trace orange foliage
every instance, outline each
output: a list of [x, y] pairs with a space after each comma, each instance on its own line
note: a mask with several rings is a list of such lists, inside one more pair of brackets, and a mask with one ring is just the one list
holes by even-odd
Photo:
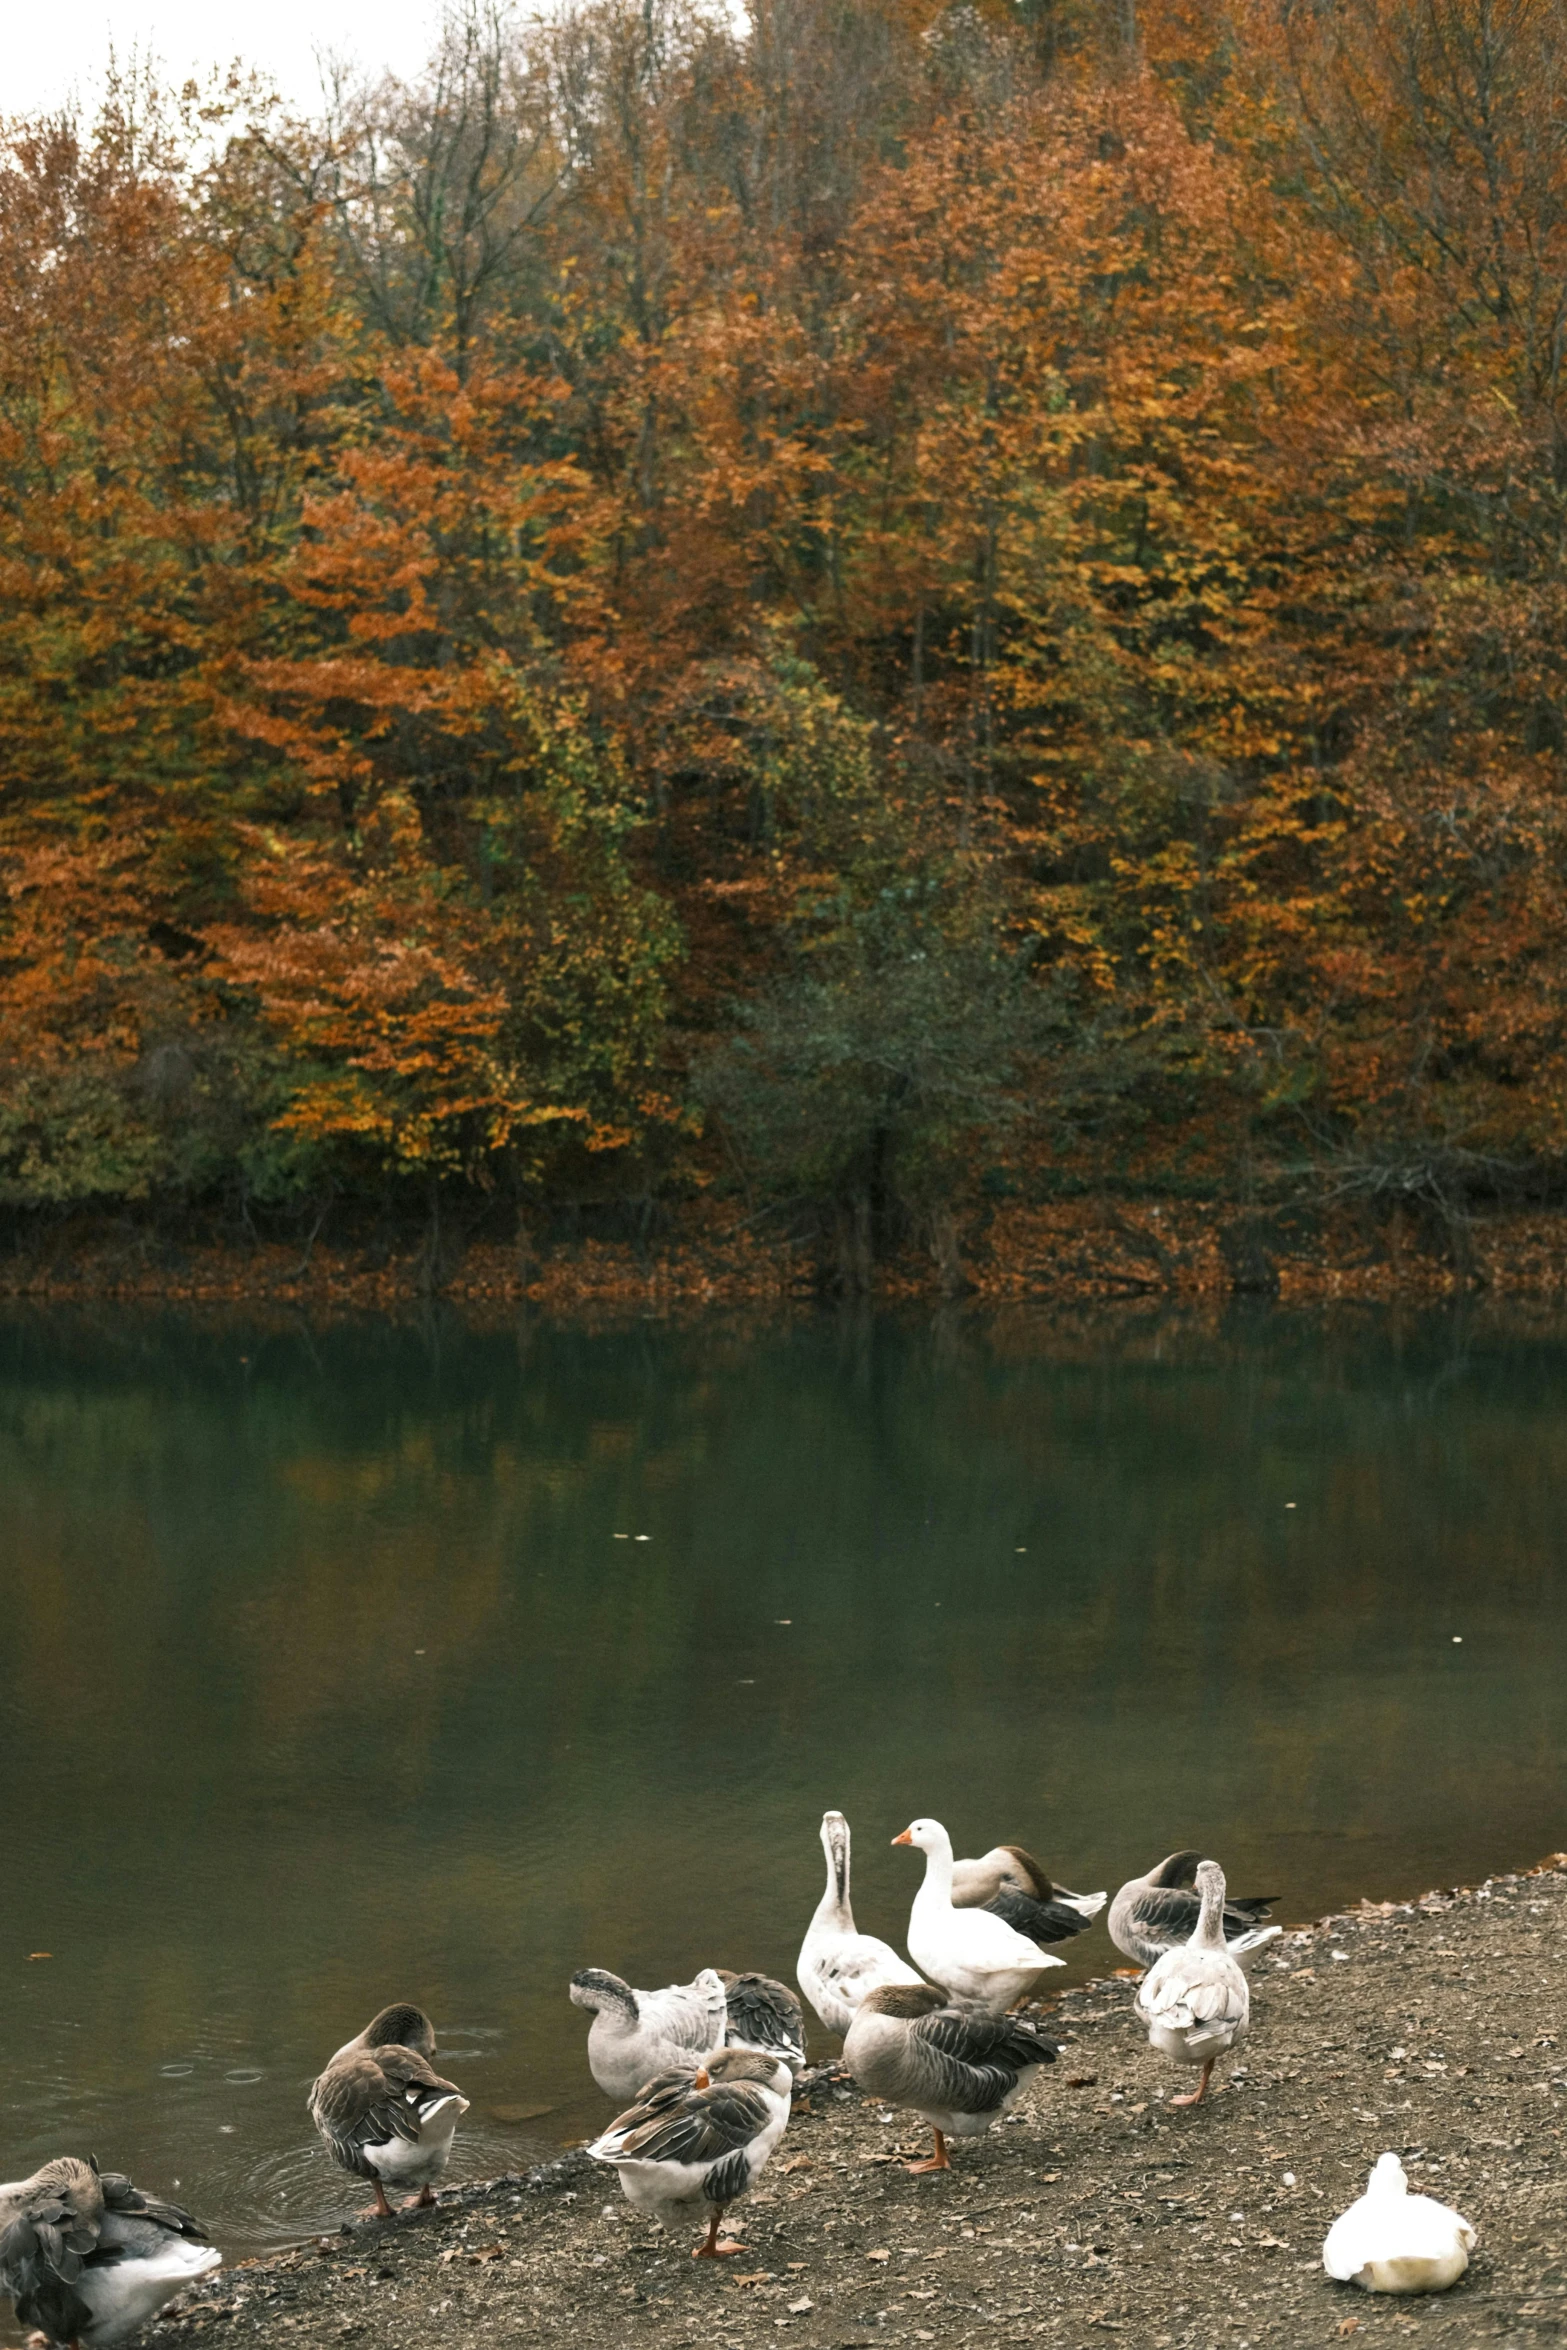
[[[1196, 1125], [1246, 1174], [1439, 1199], [1551, 1176], [1567, 1154], [1562, 819], [1567, 158], [1558, 123], [1567, 31], [1541, 0], [1353, 0], [1326, 14], [1243, 0], [1232, 8], [759, 7], [751, 26], [600, 0], [483, 62], [470, 24], [425, 94], [388, 92], [332, 131], [213, 115], [183, 133], [114, 104], [98, 130], [22, 129], [0, 180], [0, 1009], [0, 1189], [15, 1202], [231, 1183], [267, 1197], [392, 1172], [640, 1191], [713, 1173], [689, 1147], [688, 1077], [748, 1034], [734, 999], [773, 1009], [745, 1082], [778, 1090], [790, 1054], [849, 1050], [832, 1005], [929, 1003], [888, 974], [948, 953], [954, 989], [1019, 969], [1055, 1026], [991, 1021], [998, 1083], [1068, 1169], [1178, 1166]], [[879, 1129], [832, 1180], [848, 1195], [899, 1181]], [[768, 1180], [730, 1083], [731, 1141], [749, 1181]], [[865, 1040], [852, 1049], [903, 1069], [916, 1040]], [[998, 1127], [967, 1154], [972, 1168], [1009, 1157]]]

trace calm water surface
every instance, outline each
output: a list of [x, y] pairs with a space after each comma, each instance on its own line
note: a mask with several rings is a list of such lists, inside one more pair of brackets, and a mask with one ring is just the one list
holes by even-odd
[[[206, 2214], [231, 2252], [331, 2224], [364, 2198], [316, 2152], [302, 2098], [323, 2057], [394, 1996], [425, 2003], [473, 2110], [458, 2143], [473, 2174], [529, 2159], [602, 2121], [565, 1979], [589, 1962], [653, 1985], [713, 1962], [791, 1972], [822, 1875], [816, 1824], [828, 1804], [852, 1819], [859, 1921], [900, 1940], [918, 1864], [887, 1842], [917, 1812], [945, 1818], [962, 1851], [1018, 1839], [1078, 1888], [1108, 1887], [1182, 1843], [1217, 1852], [1240, 1890], [1278, 1891], [1284, 1918], [1468, 1878], [1565, 1844], [1567, 1333], [1552, 1323], [1413, 1316], [811, 1321], [775, 1329], [468, 1330], [455, 1320], [314, 1326], [100, 1314], [0, 1318], [0, 1590], [8, 1636], [0, 1970], [8, 2010], [0, 2178], [87, 2148]], [[1079, 1944], [1080, 1973], [1113, 1955], [1097, 1929]]]

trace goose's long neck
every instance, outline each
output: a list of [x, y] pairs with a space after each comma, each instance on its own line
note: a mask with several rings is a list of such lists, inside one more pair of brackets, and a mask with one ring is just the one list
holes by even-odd
[[917, 1899], [943, 1907], [950, 1907], [954, 1870], [954, 1858], [950, 1841], [927, 1848], [925, 1873]]
[[1217, 1866], [1203, 1868], [1199, 1873], [1201, 1907], [1196, 1931], [1193, 1940], [1196, 1946], [1209, 1950], [1225, 1948], [1223, 1924], [1226, 1890], [1224, 1876]]
[[847, 1830], [824, 1839], [827, 1866], [826, 1887], [816, 1913], [815, 1923], [837, 1927], [847, 1932], [854, 1932], [850, 1895], [850, 1848]]

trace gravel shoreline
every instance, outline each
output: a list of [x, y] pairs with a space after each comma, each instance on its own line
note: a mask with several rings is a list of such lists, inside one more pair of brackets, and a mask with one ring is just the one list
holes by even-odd
[[[355, 2225], [287, 2253], [226, 2270], [142, 2338], [159, 2350], [232, 2342], [425, 2350], [435, 2343], [565, 2343], [600, 2350], [645, 2340], [675, 2350], [1038, 2343], [1090, 2350], [1119, 2338], [1132, 2350], [1292, 2350], [1295, 2344], [1406, 2339], [1451, 2346], [1554, 2339], [1567, 2330], [1567, 2032], [1559, 2017], [1567, 1925], [1567, 1853], [1535, 1870], [1403, 1904], [1368, 1905], [1286, 1934], [1255, 1973], [1252, 2033], [1209, 2105], [1171, 2113], [1174, 2070], [1146, 2048], [1127, 1981], [1110, 1975], [1065, 1993], [1048, 2011], [1065, 2053], [988, 2139], [957, 2146], [949, 2175], [909, 2178], [894, 2150], [924, 2148], [914, 2116], [886, 2119], [828, 2066], [808, 2078], [780, 2153], [736, 2218], [748, 2255], [708, 2264], [631, 2213], [608, 2174], [574, 2151], [534, 2172], [448, 2193], [433, 2212]], [[1413, 2184], [1455, 2205], [1479, 2228], [1480, 2246], [1461, 2285], [1433, 2299], [1389, 2299], [1328, 2282], [1320, 2267], [1321, 2238], [1386, 2147], [1401, 2150]]]

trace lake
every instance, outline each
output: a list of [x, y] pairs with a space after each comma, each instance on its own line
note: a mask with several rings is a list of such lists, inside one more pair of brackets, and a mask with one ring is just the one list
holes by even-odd
[[[200, 2212], [232, 2253], [331, 2225], [365, 2200], [320, 2154], [303, 2109], [311, 2075], [386, 2000], [412, 1997], [436, 2017], [445, 2068], [471, 2097], [457, 2176], [517, 2166], [603, 2122], [566, 1978], [588, 1963], [655, 1985], [718, 1962], [787, 1976], [820, 1887], [819, 1814], [838, 1805], [853, 1823], [858, 1922], [901, 1942], [919, 1862], [888, 1842], [917, 1813], [944, 1818], [961, 1852], [1020, 1840], [1077, 1889], [1107, 1888], [1188, 1843], [1221, 1857], [1238, 1892], [1277, 1892], [1284, 1921], [1529, 1862], [1567, 1841], [1561, 1758], [1567, 1713], [1567, 1330], [1527, 1311], [855, 1315], [614, 1328], [147, 1314], [105, 1309], [0, 1315], [0, 1575], [9, 1645], [1, 1704], [7, 1814], [0, 1953], [9, 2011], [0, 2178], [85, 2150]], [[1100, 1927], [1076, 1944], [1074, 1974], [1115, 1960]]]

